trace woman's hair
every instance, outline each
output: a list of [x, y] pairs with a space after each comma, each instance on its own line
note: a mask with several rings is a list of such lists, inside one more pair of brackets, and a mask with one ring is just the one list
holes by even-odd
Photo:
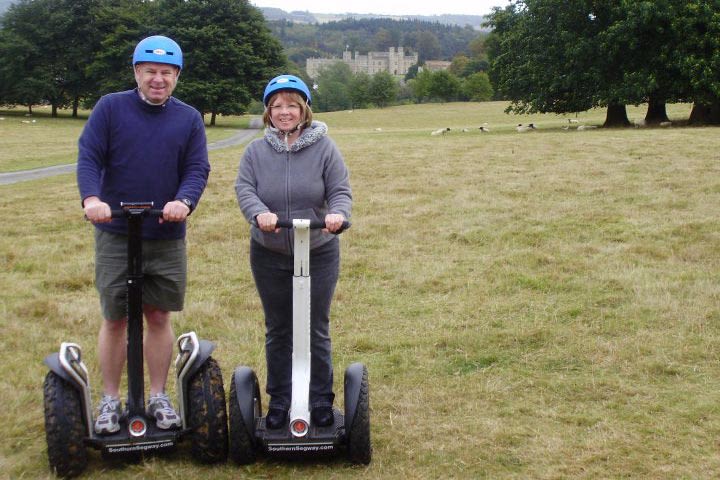
[[[300, 93], [288, 90], [282, 90], [273, 94], [268, 101], [268, 106], [272, 105], [277, 99], [277, 98], [281, 96], [289, 101], [297, 103], [300, 107], [300, 125], [304, 128], [310, 126], [312, 122], [312, 112], [311, 108]], [[267, 127], [273, 126], [270, 117], [270, 108], [266, 106], [263, 116], [264, 125]]]

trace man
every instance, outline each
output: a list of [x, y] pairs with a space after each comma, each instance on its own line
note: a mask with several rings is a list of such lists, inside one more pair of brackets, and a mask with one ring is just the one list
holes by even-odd
[[85, 216], [95, 225], [96, 284], [104, 318], [99, 334], [98, 349], [104, 391], [94, 429], [97, 434], [110, 434], [118, 431], [121, 412], [119, 386], [126, 359], [126, 328], [127, 223], [125, 219], [111, 219], [111, 209], [120, 209], [120, 202], [153, 201], [155, 208], [162, 208], [164, 215], [156, 222], [146, 221], [143, 230], [144, 273], [143, 310], [147, 326], [144, 349], [150, 382], [149, 412], [161, 429], [178, 428], [182, 423], [164, 390], [170, 365], [174, 341], [169, 312], [183, 310], [186, 279], [185, 220], [197, 205], [206, 185], [210, 170], [203, 119], [198, 111], [171, 96], [183, 66], [181, 49], [177, 43], [165, 36], [151, 36], [139, 42], [132, 58], [137, 89], [113, 93], [102, 97], [93, 110], [79, 140], [77, 179]]

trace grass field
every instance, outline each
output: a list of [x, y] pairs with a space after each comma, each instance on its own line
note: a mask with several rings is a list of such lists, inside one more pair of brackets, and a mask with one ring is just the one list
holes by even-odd
[[[342, 403], [342, 372], [353, 360], [369, 366], [374, 456], [369, 467], [353, 467], [344, 461], [288, 463], [263, 459], [250, 467], [200, 465], [189, 459], [189, 448], [124, 467], [108, 467], [94, 451], [84, 478], [408, 478], [427, 479], [450, 478], [715, 478], [720, 476], [720, 219], [720, 136], [717, 128], [685, 128], [566, 131], [567, 118], [554, 116], [511, 117], [503, 113], [504, 103], [411, 106], [316, 115], [326, 121], [349, 166], [354, 196], [353, 228], [342, 236], [343, 260], [332, 320], [336, 391]], [[43, 357], [68, 339], [81, 344], [94, 384], [94, 399], [100, 394], [95, 341], [100, 318], [93, 282], [92, 227], [83, 221], [73, 175], [1, 187], [0, 274], [3, 337], [0, 421], [6, 428], [0, 448], [0, 478], [47, 478], [48, 472], [42, 410]], [[219, 345], [214, 355], [222, 366], [227, 391], [232, 370], [239, 364], [252, 365], [264, 383], [263, 329], [261, 311], [247, 262], [248, 231], [234, 199], [233, 184], [242, 147], [211, 151], [212, 175], [205, 194], [189, 225], [190, 272], [186, 311], [174, 317], [176, 334], [191, 329]], [[66, 119], [45, 133], [46, 142], [70, 153], [81, 124]], [[604, 111], [580, 113], [581, 123], [601, 125]], [[670, 106], [672, 120], [687, 119], [689, 105]], [[540, 127], [535, 133], [517, 134], [513, 125], [532, 122]], [[447, 135], [431, 136], [429, 131], [450, 126]], [[632, 108], [630, 116], [639, 120], [644, 111]], [[476, 130], [488, 121], [490, 134]], [[34, 149], [34, 139], [19, 148]]]
[[[51, 118], [49, 106], [34, 107], [32, 115], [27, 115], [27, 109], [0, 110], [0, 173], [5, 173], [51, 166], [70, 164], [77, 161], [77, 141], [89, 113], [88, 111], [80, 111], [77, 119], [70, 118], [70, 112], [60, 111], [58, 118]], [[245, 117], [218, 117], [216, 126], [206, 128], [208, 144], [230, 136], [239, 128], [247, 128], [249, 119]], [[209, 123], [209, 114], [205, 120]]]

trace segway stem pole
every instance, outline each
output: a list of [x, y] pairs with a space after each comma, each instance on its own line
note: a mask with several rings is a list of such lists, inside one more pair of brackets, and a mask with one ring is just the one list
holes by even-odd
[[[294, 228], [294, 264], [293, 287], [293, 343], [292, 366], [292, 391], [289, 426], [291, 434], [295, 437], [304, 437], [309, 433], [310, 419], [309, 392], [311, 377], [311, 309], [310, 244], [310, 229], [325, 229], [325, 222], [302, 219], [280, 220], [275, 224], [279, 228]], [[351, 225], [346, 220], [339, 231], [334, 233], [339, 234]]]
[[305, 436], [308, 432], [310, 423], [309, 392], [311, 369], [310, 331], [310, 312], [311, 284], [309, 258], [310, 230], [310, 220], [294, 220], [294, 265], [293, 288], [293, 344], [292, 367], [292, 396], [290, 412], [290, 430], [293, 436], [300, 437]]
[[122, 209], [112, 211], [112, 218], [126, 217], [128, 224], [128, 250], [127, 259], [128, 263], [127, 284], [127, 315], [128, 321], [127, 334], [128, 338], [127, 349], [128, 393], [127, 404], [129, 417], [140, 416], [144, 415], [144, 383], [143, 330], [143, 307], [142, 292], [143, 288], [142, 249], [142, 223], [145, 217], [157, 217], [162, 216], [162, 210], [152, 209], [152, 202], [121, 203]]

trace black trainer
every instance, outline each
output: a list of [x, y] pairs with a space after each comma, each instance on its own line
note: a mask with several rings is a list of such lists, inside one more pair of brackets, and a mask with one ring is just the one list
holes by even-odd
[[322, 427], [326, 427], [332, 425], [334, 422], [334, 415], [332, 407], [317, 407], [312, 409], [311, 414], [311, 418], [314, 425]]
[[278, 429], [284, 426], [287, 422], [287, 418], [288, 414], [287, 410], [278, 408], [273, 408], [271, 407], [268, 412], [266, 418], [266, 425], [267, 429]]

